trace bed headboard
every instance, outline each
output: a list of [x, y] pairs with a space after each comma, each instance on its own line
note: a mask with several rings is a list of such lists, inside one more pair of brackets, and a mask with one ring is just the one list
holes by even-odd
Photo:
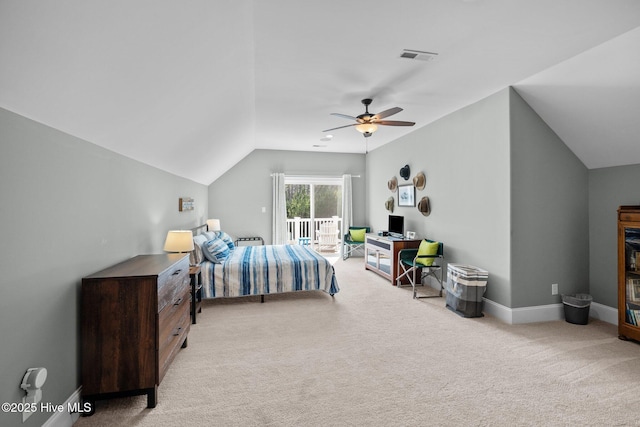
[[197, 227], [191, 229], [192, 232], [194, 236], [201, 234], [207, 231], [208, 231], [208, 227], [206, 223], [205, 224], [197, 226]]

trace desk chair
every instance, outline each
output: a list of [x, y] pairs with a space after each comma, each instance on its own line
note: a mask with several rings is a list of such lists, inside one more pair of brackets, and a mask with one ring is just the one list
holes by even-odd
[[[444, 265], [443, 243], [425, 239], [421, 243], [419, 248], [405, 249], [400, 250], [398, 254], [398, 262], [399, 274], [396, 280], [397, 286], [402, 286], [401, 279], [406, 276], [413, 288], [413, 298], [423, 298], [436, 297], [436, 295], [432, 295], [417, 296], [416, 289], [416, 285], [422, 285], [422, 280], [429, 276], [434, 277], [440, 285], [439, 293], [437, 296], [442, 297]], [[420, 270], [419, 283], [417, 281], [416, 271]]]

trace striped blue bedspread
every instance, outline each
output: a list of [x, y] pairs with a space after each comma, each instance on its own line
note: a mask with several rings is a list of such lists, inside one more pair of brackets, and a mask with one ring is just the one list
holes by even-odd
[[238, 246], [223, 263], [218, 264], [207, 261], [202, 263], [203, 298], [235, 297], [253, 295], [260, 295], [298, 291], [321, 290], [333, 295], [339, 291], [333, 267], [326, 258], [305, 246], [297, 245], [265, 245], [261, 246]]

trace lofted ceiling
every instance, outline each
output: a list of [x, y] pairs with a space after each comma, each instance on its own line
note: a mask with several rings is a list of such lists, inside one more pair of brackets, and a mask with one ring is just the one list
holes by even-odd
[[[0, 0], [0, 102], [1, 107], [142, 162], [206, 185], [211, 183], [256, 148], [355, 153], [370, 151], [509, 86], [513, 86], [589, 168], [640, 163], [640, 119], [640, 3], [636, 0], [398, 0], [394, 2], [351, 0], [308, 2], [296, 0], [193, 0], [182, 2], [163, 0], [84, 1]], [[365, 111], [360, 99], [373, 97], [372, 113], [398, 106], [405, 110], [389, 119], [415, 121], [415, 127], [381, 127], [367, 140], [352, 128], [338, 129], [328, 138], [321, 130], [351, 124], [347, 119], [329, 115], [334, 112], [355, 116]], [[432, 61], [400, 59], [403, 48], [438, 53]]]

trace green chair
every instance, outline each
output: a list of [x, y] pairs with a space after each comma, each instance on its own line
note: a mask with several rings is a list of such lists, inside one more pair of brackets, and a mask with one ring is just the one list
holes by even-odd
[[[444, 264], [444, 251], [442, 243], [424, 239], [419, 248], [405, 249], [400, 250], [398, 254], [398, 270], [399, 274], [396, 280], [397, 286], [402, 286], [401, 280], [406, 276], [413, 288], [413, 298], [423, 298], [436, 297], [436, 295], [431, 295], [417, 296], [416, 289], [416, 285], [422, 285], [422, 280], [429, 276], [434, 277], [440, 285], [438, 297], [442, 297], [442, 292], [444, 288], [443, 282]], [[420, 270], [420, 276], [415, 275]], [[420, 282], [416, 282], [419, 277]]]
[[[349, 232], [344, 235], [343, 240], [343, 259], [346, 260], [353, 253], [358, 250], [362, 250], [364, 255], [364, 249], [365, 241], [364, 234], [369, 233], [371, 228], [367, 226], [349, 226]], [[352, 235], [351, 231], [353, 230], [356, 232]], [[365, 229], [364, 233], [361, 232]]]

